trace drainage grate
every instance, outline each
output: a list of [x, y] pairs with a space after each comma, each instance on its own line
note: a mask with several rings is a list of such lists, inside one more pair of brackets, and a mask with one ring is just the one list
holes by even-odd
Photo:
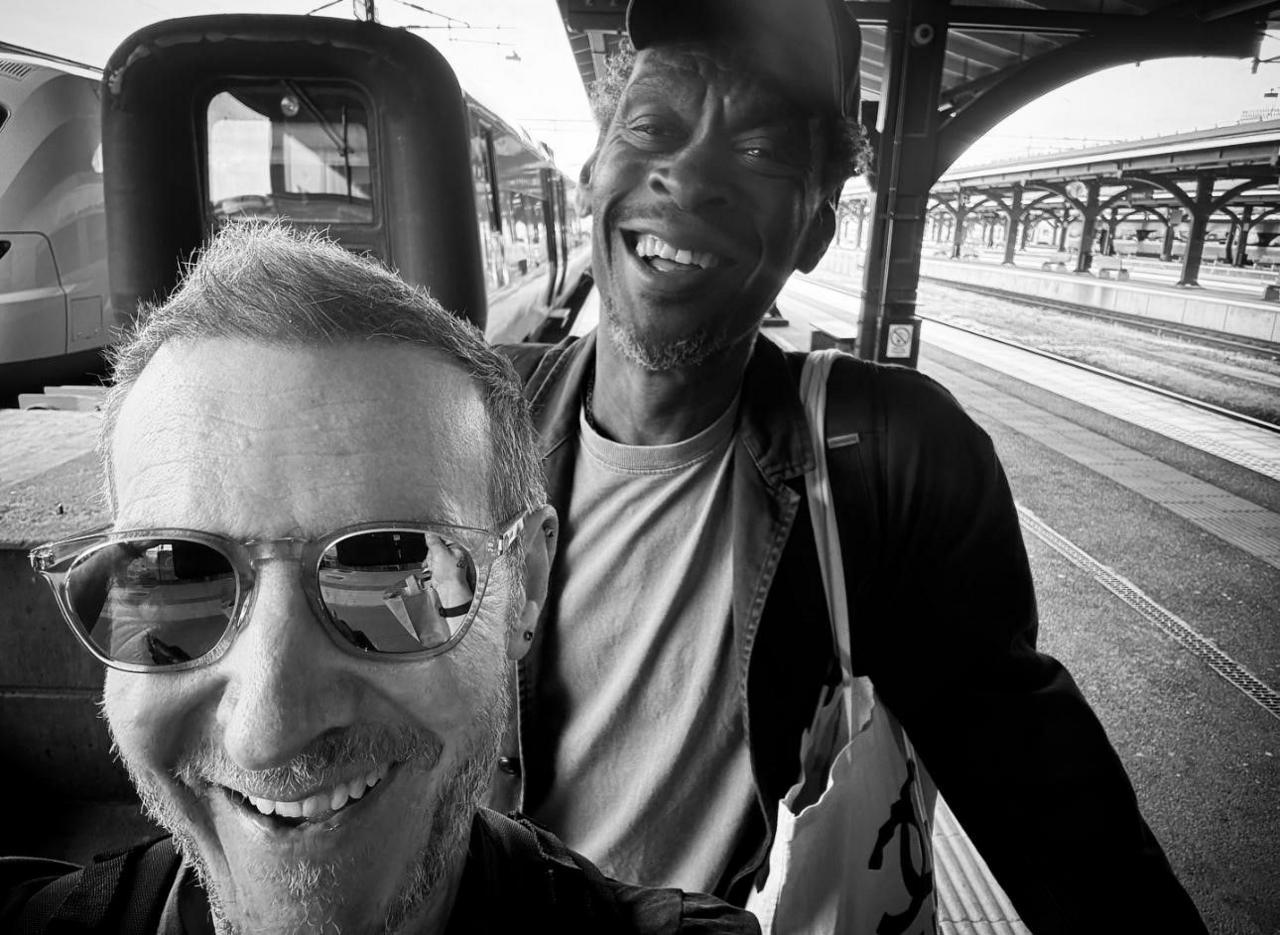
[[23, 63], [10, 60], [0, 60], [0, 75], [17, 80], [22, 80], [34, 70], [33, 66]]
[[1280, 720], [1280, 694], [1220, 649], [1213, 641], [1202, 635], [1182, 619], [1153, 601], [1131, 582], [1105, 566], [1047, 525], [1027, 508], [1017, 505], [1023, 527], [1031, 532], [1078, 567], [1091, 574], [1100, 584], [1138, 612], [1189, 652], [1203, 661], [1221, 677], [1273, 716]]

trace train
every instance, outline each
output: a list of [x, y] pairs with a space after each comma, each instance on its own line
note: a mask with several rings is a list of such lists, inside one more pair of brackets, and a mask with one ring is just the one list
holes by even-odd
[[[113, 300], [109, 277], [107, 223], [103, 178], [101, 70], [0, 42], [0, 405], [12, 405], [17, 393], [59, 383], [95, 382], [104, 371], [104, 352], [134, 311]], [[557, 169], [551, 150], [472, 96], [464, 93], [470, 132], [472, 175], [488, 311], [484, 333], [494, 343], [557, 336], [589, 261], [589, 233], [574, 207], [573, 182]], [[209, 143], [221, 149], [211, 162], [206, 194], [214, 224], [235, 217], [280, 217], [307, 224], [345, 221], [370, 168], [361, 162], [358, 136], [334, 145], [335, 123], [300, 99], [293, 120], [266, 126], [249, 97], [227, 95], [211, 113]], [[275, 164], [267, 166], [260, 147], [273, 148]], [[343, 121], [341, 131], [350, 134], [353, 127]]]

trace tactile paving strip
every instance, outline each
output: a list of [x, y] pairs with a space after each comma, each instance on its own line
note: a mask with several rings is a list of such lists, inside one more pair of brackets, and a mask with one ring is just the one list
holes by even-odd
[[1027, 508], [1017, 505], [1024, 530], [1032, 533], [1075, 565], [1093, 576], [1096, 581], [1189, 652], [1203, 661], [1222, 678], [1274, 717], [1280, 720], [1280, 694], [1179, 617], [1155, 602], [1130, 581], [1104, 565], [1054, 530]]
[[1029, 930], [1021, 921], [1017, 912], [943, 799], [939, 795], [934, 812], [934, 825], [932, 837], [939, 930], [945, 935], [1030, 935]]

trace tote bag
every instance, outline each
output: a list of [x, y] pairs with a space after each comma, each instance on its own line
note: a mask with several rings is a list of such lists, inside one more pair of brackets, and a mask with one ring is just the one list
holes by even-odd
[[758, 916], [764, 933], [842, 933], [846, 935], [936, 935], [936, 923], [930, 826], [937, 792], [923, 770], [902, 727], [878, 699], [869, 679], [852, 675], [847, 597], [826, 459], [825, 419], [827, 375], [839, 352], [825, 351], [808, 355], [800, 382], [816, 458], [815, 470], [805, 478], [818, 553], [831, 618], [833, 645], [839, 656], [843, 678], [839, 690], [821, 700], [801, 745], [802, 775], [778, 806], [777, 832], [769, 857], [769, 874], [763, 889], [753, 890], [746, 906]]

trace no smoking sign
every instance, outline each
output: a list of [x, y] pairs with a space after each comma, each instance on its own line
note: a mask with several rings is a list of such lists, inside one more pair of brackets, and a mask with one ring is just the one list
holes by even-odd
[[915, 332], [913, 324], [890, 324], [887, 329], [885, 356], [889, 359], [909, 359], [912, 355]]

